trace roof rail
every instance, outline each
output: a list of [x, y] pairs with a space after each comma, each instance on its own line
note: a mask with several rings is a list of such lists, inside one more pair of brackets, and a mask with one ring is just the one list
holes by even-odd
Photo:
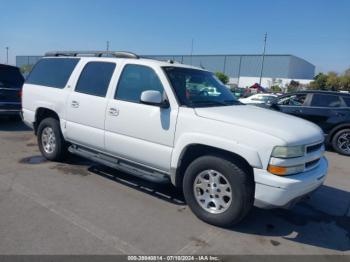
[[94, 56], [98, 57], [107, 56], [111, 56], [117, 58], [130, 58], [139, 59], [139, 56], [135, 54], [130, 52], [118, 51], [50, 51], [52, 52], [48, 52], [43, 56], [52, 56], [56, 57], [61, 56]]

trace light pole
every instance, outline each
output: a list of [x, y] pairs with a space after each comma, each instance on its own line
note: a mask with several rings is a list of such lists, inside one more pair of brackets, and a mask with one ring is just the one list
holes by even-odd
[[193, 50], [194, 41], [192, 37], [191, 46], [190, 59], [190, 63], [192, 66], [192, 62]]
[[109, 46], [110, 42], [108, 40], [106, 43], [106, 47], [107, 55], [109, 52]]
[[266, 49], [267, 35], [267, 33], [265, 33], [264, 41], [264, 45], [262, 57], [262, 62], [260, 76], [259, 85], [261, 86], [263, 72], [264, 66], [265, 53]]
[[8, 64], [8, 53], [9, 47], [7, 47], [9, 46], [5, 47], [6, 51], [6, 64]]

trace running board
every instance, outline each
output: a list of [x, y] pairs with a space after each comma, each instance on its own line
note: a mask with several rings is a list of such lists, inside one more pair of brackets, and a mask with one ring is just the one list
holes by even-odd
[[75, 145], [71, 145], [68, 149], [70, 153], [74, 154], [109, 167], [119, 170], [149, 181], [159, 183], [167, 183], [171, 180], [169, 174], [160, 172], [156, 170], [125, 160], [110, 156], [96, 151], [79, 146]]

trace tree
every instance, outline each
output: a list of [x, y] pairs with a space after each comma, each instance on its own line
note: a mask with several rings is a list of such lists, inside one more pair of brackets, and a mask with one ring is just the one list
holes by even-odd
[[326, 87], [327, 89], [335, 91], [339, 89], [340, 85], [339, 80], [340, 80], [337, 74], [338, 73], [333, 72], [329, 72], [327, 78], [326, 83]]
[[314, 81], [311, 82], [309, 86], [310, 89], [325, 90], [327, 89], [327, 85], [326, 84], [328, 77], [329, 76], [322, 73], [320, 73], [314, 77]]
[[346, 71], [345, 69], [344, 76], [350, 77], [350, 69], [349, 67]]
[[31, 72], [31, 71], [33, 67], [33, 65], [27, 64], [28, 65], [24, 65], [20, 67], [20, 72], [23, 74]]
[[291, 81], [287, 87], [287, 92], [293, 92], [297, 91], [300, 85], [300, 83], [298, 81], [292, 80]]
[[229, 78], [228, 76], [221, 72], [216, 72], [215, 74], [218, 79], [224, 84], [227, 84], [229, 82]]
[[339, 88], [344, 91], [350, 91], [350, 76], [349, 76], [343, 75], [345, 76], [340, 76], [339, 79]]
[[274, 86], [271, 86], [270, 90], [275, 93], [281, 92], [282, 91], [281, 87], [277, 85], [272, 85]]

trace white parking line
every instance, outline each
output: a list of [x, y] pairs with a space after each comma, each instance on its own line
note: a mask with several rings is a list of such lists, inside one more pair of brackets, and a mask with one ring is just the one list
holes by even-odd
[[76, 214], [64, 208], [59, 206], [53, 202], [42, 197], [31, 191], [27, 188], [3, 176], [0, 176], [1, 183], [7, 184], [14, 191], [29, 198], [34, 201], [41, 206], [47, 209], [71, 223], [75, 225], [101, 240], [106, 244], [110, 246], [115, 248], [124, 254], [144, 254], [144, 252], [130, 244], [113, 235], [108, 234], [106, 231], [94, 225], [88, 221], [80, 217]]

